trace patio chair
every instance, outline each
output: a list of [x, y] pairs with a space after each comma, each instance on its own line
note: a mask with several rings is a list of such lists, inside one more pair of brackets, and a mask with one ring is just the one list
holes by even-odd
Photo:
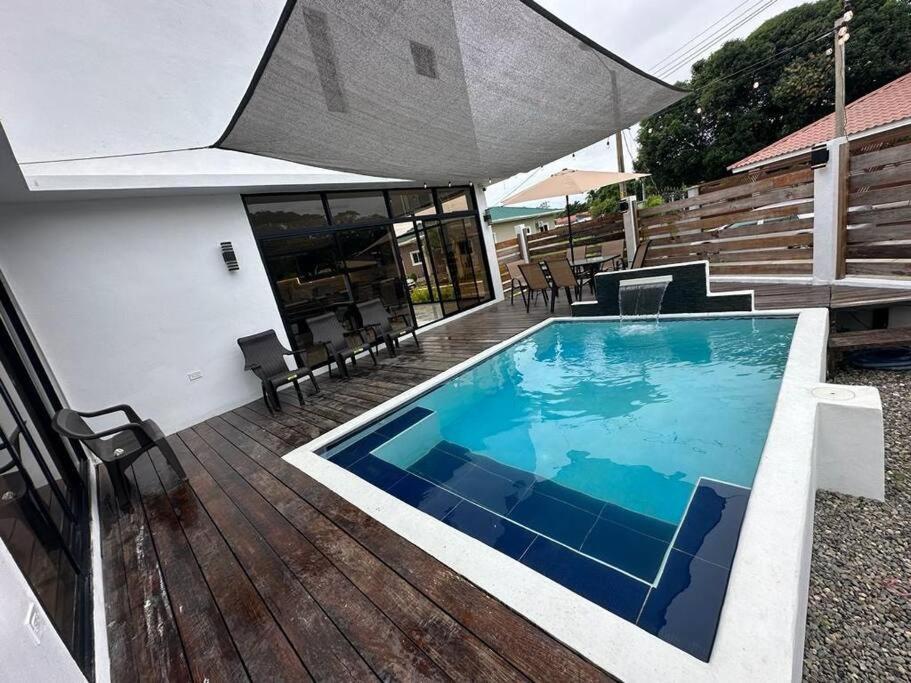
[[379, 343], [385, 342], [387, 349], [392, 356], [397, 355], [395, 350], [399, 345], [399, 337], [411, 333], [417, 347], [420, 348], [416, 333], [416, 327], [406, 314], [391, 315], [384, 306], [381, 299], [377, 298], [357, 305], [363, 327], [366, 331], [370, 342], [378, 347]]
[[[107, 471], [121, 509], [126, 510], [130, 505], [130, 485], [124, 471], [139, 457], [153, 448], [158, 448], [171, 468], [183, 480], [187, 479], [185, 473], [175, 453], [159, 427], [154, 421], [140, 418], [133, 408], [127, 405], [117, 405], [92, 412], [81, 412], [66, 408], [60, 410], [53, 416], [52, 427], [56, 432], [69, 439], [76, 448], [76, 442], [81, 443], [101, 460]], [[123, 413], [129, 421], [118, 426], [94, 432], [84, 419]]]
[[280, 388], [292, 384], [297, 394], [300, 404], [304, 404], [304, 397], [299, 384], [300, 379], [308, 377], [316, 393], [320, 392], [319, 387], [311, 370], [306, 365], [295, 370], [288, 369], [284, 356], [305, 352], [301, 350], [292, 351], [284, 347], [279, 340], [275, 331], [273, 329], [236, 339], [244, 357], [245, 363], [244, 370], [250, 370], [261, 382], [264, 403], [272, 416], [276, 410], [281, 412], [281, 404], [277, 393]]
[[378, 364], [373, 350], [365, 336], [363, 328], [355, 330], [346, 330], [333, 311], [322, 315], [306, 319], [306, 323], [312, 335], [314, 344], [325, 348], [327, 355], [327, 365], [331, 377], [331, 365], [334, 360], [341, 377], [349, 377], [345, 359], [351, 358], [352, 365], [356, 367], [356, 354], [364, 349], [369, 353], [374, 365]]
[[517, 284], [524, 304], [525, 302], [525, 291], [527, 284], [520, 268], [524, 261], [513, 261], [506, 264], [510, 279], [510, 286], [511, 290], [510, 297], [510, 303], [514, 305], [514, 295]]
[[602, 262], [601, 269], [602, 272], [620, 270], [623, 265], [623, 256], [625, 248], [625, 240], [619, 239], [605, 242], [600, 245]]
[[534, 263], [522, 263], [518, 265], [520, 271], [525, 279], [527, 295], [526, 302], [526, 311], [529, 312], [532, 301], [536, 297], [538, 293], [542, 294], [546, 305], [548, 300], [547, 293], [551, 289], [551, 285], [540, 263], [536, 262]]
[[633, 269], [643, 268], [651, 240], [645, 240], [639, 244], [634, 255], [633, 261], [629, 268]]
[[567, 249], [566, 256], [567, 260], [571, 263], [576, 263], [577, 261], [581, 261], [585, 259], [587, 254], [587, 246], [576, 246]]
[[569, 304], [573, 303], [572, 293], [575, 292], [578, 298], [581, 298], [581, 286], [580, 282], [569, 263], [566, 259], [560, 258], [551, 258], [546, 261], [551, 280], [552, 290], [552, 294], [550, 304], [550, 311], [553, 312], [559, 288], [563, 288], [566, 294]]

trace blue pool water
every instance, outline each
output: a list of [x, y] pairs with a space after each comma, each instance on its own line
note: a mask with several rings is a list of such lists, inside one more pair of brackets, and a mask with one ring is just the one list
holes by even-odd
[[[730, 318], [652, 322], [559, 322], [548, 325], [327, 450], [326, 457], [409, 504], [537, 570], [591, 600], [703, 659], [708, 658], [750, 489], [769, 428], [795, 324], [796, 318]], [[687, 615], [685, 625], [670, 615]]]

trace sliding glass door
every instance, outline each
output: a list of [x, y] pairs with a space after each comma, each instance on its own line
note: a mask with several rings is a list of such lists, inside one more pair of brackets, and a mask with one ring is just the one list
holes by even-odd
[[306, 319], [333, 310], [341, 320], [354, 327], [358, 323], [355, 304], [379, 297], [390, 312], [407, 314], [420, 326], [490, 299], [490, 278], [485, 260], [479, 220], [468, 188], [417, 188], [382, 191], [362, 191], [245, 197], [247, 211], [290, 338], [298, 347], [307, 347], [312, 342]]

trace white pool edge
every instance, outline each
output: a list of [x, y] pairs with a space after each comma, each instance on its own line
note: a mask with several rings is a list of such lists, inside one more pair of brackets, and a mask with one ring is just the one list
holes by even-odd
[[798, 315], [782, 383], [746, 514], [710, 662], [702, 662], [501, 553], [423, 513], [314, 453], [547, 325], [561, 321], [616, 320], [612, 317], [553, 318], [539, 323], [382, 404], [286, 455], [285, 459], [403, 537], [417, 545], [612, 674], [626, 681], [676, 680], [689, 679], [713, 681], [799, 680], [801, 675], [815, 495], [814, 449], [818, 400], [810, 393], [824, 381], [828, 315], [824, 308], [753, 313], [684, 314], [661, 316], [668, 319]]

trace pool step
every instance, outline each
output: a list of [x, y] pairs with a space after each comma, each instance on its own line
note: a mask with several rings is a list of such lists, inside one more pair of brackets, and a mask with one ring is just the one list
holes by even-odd
[[642, 580], [651, 582], [657, 574], [675, 530], [674, 525], [616, 506], [520, 469], [509, 466], [448, 441], [441, 441], [407, 470], [462, 498], [565, 546], [625, 571]]

